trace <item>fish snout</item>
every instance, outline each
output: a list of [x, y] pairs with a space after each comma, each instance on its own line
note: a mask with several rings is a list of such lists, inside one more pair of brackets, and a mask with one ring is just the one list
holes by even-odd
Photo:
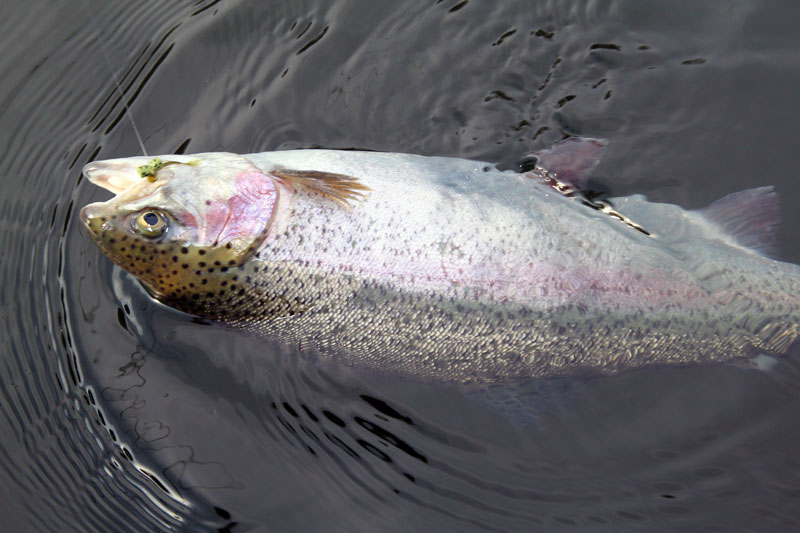
[[100, 204], [90, 204], [81, 209], [80, 214], [80, 220], [86, 230], [93, 236], [99, 236], [106, 229], [108, 220], [104, 214]]

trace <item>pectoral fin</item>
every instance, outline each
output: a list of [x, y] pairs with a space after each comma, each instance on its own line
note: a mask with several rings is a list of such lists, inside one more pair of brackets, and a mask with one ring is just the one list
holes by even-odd
[[365, 193], [371, 189], [364, 185], [356, 178], [351, 176], [320, 171], [308, 170], [274, 169], [269, 173], [277, 178], [296, 187], [304, 188], [328, 198], [343, 206], [348, 206], [349, 202], [359, 200], [366, 197]]

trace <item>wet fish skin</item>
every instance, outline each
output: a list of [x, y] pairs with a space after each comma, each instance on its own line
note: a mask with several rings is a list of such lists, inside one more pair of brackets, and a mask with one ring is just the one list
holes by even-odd
[[[91, 181], [117, 194], [111, 201], [87, 206], [80, 215], [90, 235], [108, 257], [140, 279], [159, 300], [177, 309], [300, 346], [323, 359], [419, 379], [478, 382], [570, 375], [577, 372], [608, 374], [653, 364], [688, 364], [731, 361], [761, 352], [785, 353], [800, 336], [800, 267], [755, 254], [721, 229], [720, 221], [670, 205], [650, 203], [638, 196], [612, 200], [615, 209], [648, 230], [651, 236], [536, 179], [536, 173], [518, 174], [481, 162], [415, 155], [321, 150], [299, 150], [245, 155], [211, 153], [188, 156], [160, 156], [162, 160], [194, 164], [165, 166], [152, 184], [135, 173], [149, 158], [132, 158], [89, 164], [83, 172]], [[169, 232], [157, 241], [137, 234], [131, 219], [147, 209], [157, 209], [169, 218]], [[740, 204], [774, 206], [774, 194], [764, 189], [744, 196]], [[316, 185], [310, 171], [329, 176], [327, 186]], [[345, 177], [355, 178], [362, 188], [347, 189]], [[769, 212], [759, 226], [766, 232], [773, 221]], [[336, 199], [338, 186], [353, 195]]]

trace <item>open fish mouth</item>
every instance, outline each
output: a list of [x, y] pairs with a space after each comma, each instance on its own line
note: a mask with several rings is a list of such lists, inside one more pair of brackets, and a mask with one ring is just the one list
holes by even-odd
[[83, 174], [90, 182], [111, 192], [116, 195], [120, 193], [141, 180], [134, 166], [129, 163], [111, 160], [112, 161], [95, 162], [87, 164], [83, 169]]
[[[145, 156], [122, 158], [89, 163], [82, 168], [83, 175], [92, 183], [117, 195], [135, 184], [141, 182], [143, 176], [140, 170], [158, 159]], [[170, 155], [168, 161], [161, 162], [166, 164], [179, 163], [189, 163], [193, 161], [192, 157], [177, 155]]]

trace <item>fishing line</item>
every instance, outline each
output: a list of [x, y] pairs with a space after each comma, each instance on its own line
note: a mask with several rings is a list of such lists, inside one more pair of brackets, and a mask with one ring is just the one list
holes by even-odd
[[142, 151], [143, 155], [148, 156], [142, 138], [136, 125], [129, 107], [125, 101], [125, 96], [121, 88], [121, 85], [115, 71], [112, 66], [108, 55], [104, 46], [95, 20], [90, 10], [86, 0], [82, 0], [83, 7], [91, 21], [93, 33], [98, 43], [109, 71], [111, 72], [116, 88], [125, 111], [131, 123], [132, 127]]

